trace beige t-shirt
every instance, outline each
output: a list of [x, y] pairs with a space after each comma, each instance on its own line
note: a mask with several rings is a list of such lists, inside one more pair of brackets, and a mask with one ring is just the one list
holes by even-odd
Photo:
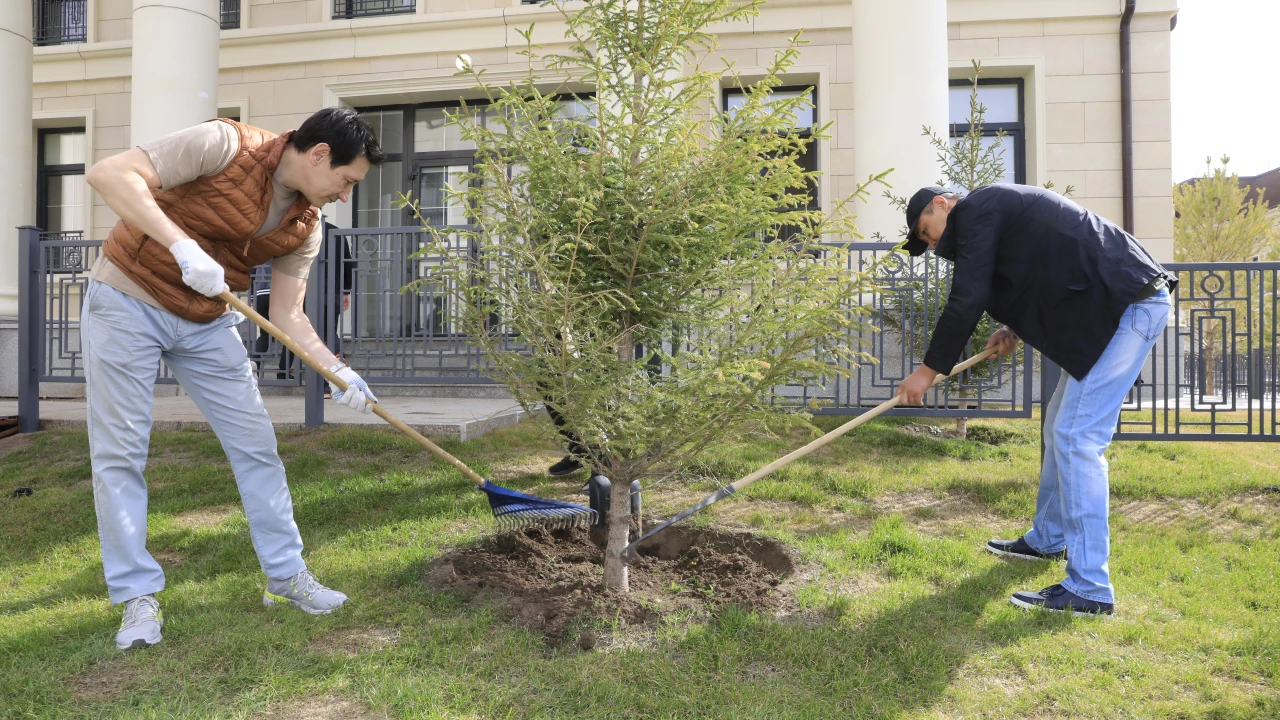
[[[139, 146], [148, 155], [158, 174], [162, 190], [169, 190], [196, 179], [220, 173], [231, 161], [240, 148], [237, 130], [227, 123], [212, 121], [178, 131]], [[315, 229], [299, 248], [288, 254], [272, 260], [272, 271], [306, 280], [312, 263], [319, 252], [323, 235], [323, 222], [317, 222]], [[164, 308], [152, 296], [100, 253], [90, 273], [91, 278], [158, 308]], [[297, 192], [287, 188], [272, 177], [273, 192], [266, 219], [255, 235], [259, 236], [277, 227], [297, 197]]]

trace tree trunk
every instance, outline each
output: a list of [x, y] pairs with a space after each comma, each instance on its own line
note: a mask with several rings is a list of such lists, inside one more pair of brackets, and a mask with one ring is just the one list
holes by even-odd
[[629, 540], [629, 532], [631, 524], [630, 483], [613, 479], [609, 511], [608, 534], [604, 560], [604, 580], [606, 589], [616, 590], [624, 593], [629, 592], [629, 581], [628, 568], [622, 558], [622, 553]]
[[[629, 480], [625, 482], [619, 478], [611, 478], [612, 485], [608, 524], [608, 534], [604, 562], [604, 579], [606, 589], [629, 592], [628, 566], [622, 560], [622, 553], [629, 540], [629, 531], [631, 523]], [[631, 362], [634, 358], [634, 337], [631, 329], [629, 312], [624, 311], [622, 315], [622, 324], [625, 329], [618, 343], [617, 352], [619, 361], [623, 363]]]

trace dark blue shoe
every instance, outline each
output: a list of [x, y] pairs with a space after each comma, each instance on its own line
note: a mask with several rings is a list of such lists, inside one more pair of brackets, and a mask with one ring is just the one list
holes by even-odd
[[1056, 584], [1037, 592], [1024, 591], [1016, 593], [1010, 598], [1014, 605], [1027, 609], [1038, 608], [1051, 612], [1069, 613], [1079, 616], [1113, 615], [1114, 604], [1089, 600], [1075, 595], [1060, 584]]
[[569, 475], [583, 468], [583, 464], [572, 455], [567, 455], [548, 469], [548, 474], [554, 477]]
[[1053, 553], [1041, 553], [1030, 546], [1021, 537], [1014, 541], [1002, 540], [991, 540], [987, 542], [986, 549], [992, 553], [1004, 557], [1028, 560], [1062, 560], [1066, 558], [1066, 549]]

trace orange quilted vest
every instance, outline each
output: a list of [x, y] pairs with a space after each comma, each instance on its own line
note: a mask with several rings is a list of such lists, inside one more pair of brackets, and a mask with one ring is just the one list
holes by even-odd
[[[240, 149], [226, 167], [215, 175], [200, 178], [170, 190], [154, 191], [155, 200], [162, 212], [224, 268], [226, 282], [233, 291], [244, 291], [250, 288], [250, 271], [253, 267], [297, 250], [309, 236], [319, 219], [319, 211], [300, 193], [278, 226], [257, 237], [252, 237], [265, 222], [273, 192], [272, 179], [292, 130], [281, 136], [228, 119], [219, 119], [238, 130]], [[179, 267], [168, 249], [122, 219], [111, 231], [102, 248], [108, 259], [172, 313], [194, 322], [209, 322], [226, 313], [226, 302], [201, 295], [183, 284]]]

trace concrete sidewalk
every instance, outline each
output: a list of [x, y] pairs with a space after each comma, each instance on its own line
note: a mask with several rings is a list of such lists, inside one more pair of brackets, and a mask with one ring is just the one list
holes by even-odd
[[[465, 440], [477, 438], [492, 430], [517, 423], [529, 415], [513, 399], [473, 398], [387, 397], [381, 403], [388, 411], [427, 437]], [[211, 429], [190, 397], [183, 394], [175, 397], [156, 397], [153, 408], [154, 430]], [[85, 428], [85, 399], [43, 399], [40, 404], [41, 429], [64, 428]], [[275, 426], [281, 429], [304, 429], [304, 398], [288, 396], [264, 396], [264, 401]], [[375, 414], [362, 414], [327, 400], [325, 408], [326, 425], [357, 425], [392, 428]], [[17, 415], [17, 400], [0, 400], [0, 415]]]

